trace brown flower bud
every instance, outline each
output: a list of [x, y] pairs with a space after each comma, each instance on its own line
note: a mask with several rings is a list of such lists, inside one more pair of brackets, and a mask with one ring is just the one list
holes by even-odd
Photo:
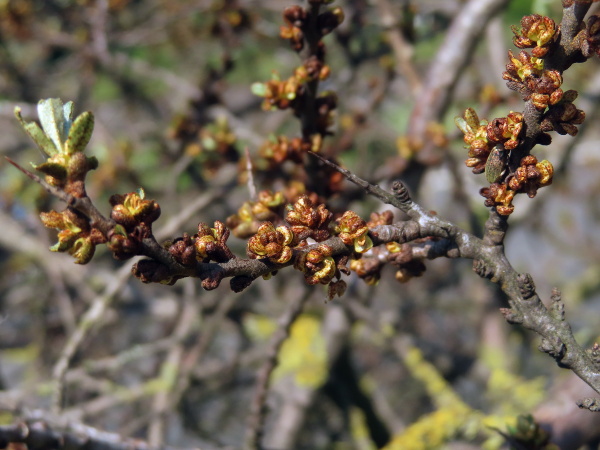
[[354, 259], [350, 261], [350, 269], [354, 272], [369, 285], [374, 286], [379, 282], [381, 275], [381, 269], [383, 264], [376, 258], [367, 258], [363, 256], [359, 259]]
[[363, 253], [372, 248], [373, 244], [368, 234], [368, 228], [365, 221], [352, 211], [346, 211], [340, 219], [338, 219], [338, 224], [335, 230], [346, 245], [354, 245], [354, 250], [358, 253]]
[[41, 212], [40, 217], [44, 226], [59, 230], [58, 237], [58, 242], [49, 249], [54, 252], [67, 252], [75, 258], [75, 263], [80, 264], [86, 264], [90, 261], [94, 254], [96, 245], [106, 242], [106, 237], [98, 230], [90, 226], [89, 221], [85, 216], [72, 208], [68, 207], [67, 209], [60, 213], [53, 211], [47, 213]]
[[286, 226], [282, 226], [275, 228], [273, 224], [269, 222], [265, 222], [259, 228], [256, 234], [249, 239], [247, 246], [247, 253], [250, 258], [254, 259], [263, 258], [268, 258], [272, 263], [281, 264], [288, 262], [292, 256], [292, 250], [290, 246], [294, 240], [294, 235], [290, 228]]
[[169, 246], [168, 250], [170, 254], [174, 257], [176, 261], [185, 266], [193, 266], [196, 262], [196, 252], [194, 246], [194, 242], [190, 236], [186, 233], [184, 233], [183, 237], [177, 239]]
[[332, 214], [326, 209], [324, 204], [320, 204], [317, 208], [312, 202], [308, 196], [304, 195], [298, 199], [294, 205], [287, 205], [286, 221], [290, 224], [293, 232], [299, 241], [312, 237], [315, 241], [320, 242], [325, 240], [330, 237], [329, 226], [332, 216]]
[[116, 194], [110, 197], [109, 201], [113, 208], [111, 212], [111, 218], [116, 222], [124, 226], [127, 231], [131, 231], [136, 226], [142, 223], [148, 225], [157, 220], [161, 213], [160, 207], [155, 201], [149, 200], [144, 200], [144, 193], [141, 188], [138, 192], [129, 193], [124, 195]]
[[535, 48], [532, 52], [533, 56], [541, 58], [546, 55], [549, 49], [549, 45], [553, 42], [556, 32], [556, 23], [550, 18], [534, 14], [522, 18], [521, 23], [521, 30], [517, 31], [514, 26], [512, 30], [515, 35], [513, 39], [514, 45], [519, 48]]
[[374, 212], [371, 213], [369, 222], [367, 222], [367, 226], [370, 228], [381, 225], [391, 225], [393, 222], [394, 216], [392, 211], [388, 210], [384, 210], [384, 211], [380, 213]]
[[323, 244], [301, 255], [295, 263], [295, 268], [302, 271], [308, 284], [314, 285], [319, 283], [324, 284], [328, 284], [333, 278], [337, 272], [336, 264], [332, 256], [334, 250], [327, 245]]

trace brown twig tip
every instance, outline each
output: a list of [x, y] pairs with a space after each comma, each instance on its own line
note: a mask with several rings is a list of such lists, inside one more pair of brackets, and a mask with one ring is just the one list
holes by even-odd
[[169, 271], [168, 267], [157, 261], [150, 259], [142, 259], [133, 265], [131, 271], [134, 276], [144, 283], [158, 283], [171, 285], [175, 283], [176, 279]]
[[35, 181], [41, 184], [41, 179], [37, 176], [29, 171], [25, 169], [17, 163], [7, 156], [5, 156], [5, 159], [11, 164], [30, 178]]
[[600, 412], [600, 399], [596, 398], [583, 398], [585, 399], [578, 400], [577, 403], [578, 407], [582, 409], [588, 409], [589, 411], [596, 412]]
[[76, 200], [74, 196], [70, 195], [63, 190], [49, 184], [43, 179], [38, 176], [27, 170], [11, 159], [7, 156], [4, 158], [11, 164], [31, 179], [42, 186], [47, 192], [53, 195], [66, 203], [71, 206], [75, 203]]
[[533, 280], [530, 274], [527, 273], [523, 274], [518, 274], [517, 281], [519, 286], [520, 292], [524, 300], [527, 300], [531, 298], [535, 295], [535, 285]]
[[407, 203], [411, 201], [411, 198], [407, 188], [401, 181], [398, 180], [393, 182], [392, 187], [392, 191], [394, 195], [399, 201], [403, 203]]
[[230, 281], [230, 286], [233, 292], [237, 293], [241, 292], [251, 285], [254, 280], [254, 278], [246, 276], [235, 276]]

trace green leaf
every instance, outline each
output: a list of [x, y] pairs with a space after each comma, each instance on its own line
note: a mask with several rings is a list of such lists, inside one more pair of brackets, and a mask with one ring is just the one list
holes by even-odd
[[89, 142], [94, 128], [94, 117], [92, 113], [88, 111], [83, 113], [77, 117], [70, 128], [66, 142], [65, 149], [68, 154], [72, 154], [76, 152], [82, 152]]
[[25, 131], [33, 140], [43, 153], [47, 156], [51, 157], [58, 153], [58, 151], [54, 144], [42, 130], [36, 122], [25, 122], [22, 117], [20, 108], [16, 107], [14, 111], [16, 117]]
[[36, 170], [48, 175], [52, 176], [58, 180], [63, 181], [67, 178], [67, 171], [63, 164], [51, 162], [46, 162], [38, 165], [32, 165]]
[[39, 101], [37, 109], [42, 128], [47, 136], [51, 139], [55, 146], [59, 151], [63, 151], [63, 143], [66, 139], [65, 132], [65, 110], [61, 99], [45, 99]]

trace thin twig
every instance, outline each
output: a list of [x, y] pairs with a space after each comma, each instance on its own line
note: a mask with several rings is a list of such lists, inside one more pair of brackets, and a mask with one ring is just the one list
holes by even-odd
[[261, 440], [264, 431], [264, 424], [266, 416], [266, 402], [271, 374], [278, 364], [278, 357], [279, 351], [283, 343], [289, 335], [290, 329], [293, 323], [301, 313], [304, 305], [312, 293], [307, 292], [290, 303], [287, 309], [278, 320], [278, 327], [271, 338], [268, 353], [257, 377], [257, 383], [251, 406], [245, 440], [245, 446], [246, 450], [262, 449]]
[[421, 76], [419, 75], [411, 61], [414, 50], [404, 38], [399, 27], [399, 22], [392, 9], [392, 5], [389, 0], [377, 0], [377, 5], [382, 26], [386, 31], [387, 39], [394, 53], [396, 60], [396, 70], [399, 74], [403, 74], [406, 78], [410, 87], [410, 91], [414, 99], [418, 99], [422, 88]]
[[184, 355], [184, 349], [182, 343], [185, 338], [189, 337], [194, 330], [194, 325], [198, 323], [198, 317], [199, 307], [196, 295], [196, 290], [192, 280], [187, 280], [184, 286], [183, 304], [180, 313], [178, 321], [172, 334], [178, 344], [172, 346], [168, 353], [161, 363], [161, 378], [166, 386], [154, 396], [152, 407], [152, 419], [149, 425], [148, 436], [148, 440], [151, 445], [159, 446], [163, 444], [164, 438], [165, 419], [173, 402], [171, 398], [176, 387], [175, 382], [178, 377], [178, 371], [181, 366], [182, 359]]
[[96, 298], [80, 320], [76, 330], [70, 336], [62, 351], [60, 356], [53, 369], [53, 376], [54, 386], [52, 402], [52, 412], [57, 413], [62, 409], [64, 380], [70, 361], [86, 336], [102, 319], [108, 307], [128, 279], [131, 275], [130, 267], [123, 267], [117, 273], [110, 284], [105, 288], [104, 293]]

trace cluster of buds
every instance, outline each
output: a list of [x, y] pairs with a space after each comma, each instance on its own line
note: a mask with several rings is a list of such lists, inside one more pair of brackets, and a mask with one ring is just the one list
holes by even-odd
[[488, 140], [487, 127], [489, 123], [485, 120], [480, 120], [475, 110], [471, 108], [467, 108], [464, 113], [464, 117], [456, 117], [455, 122], [457, 126], [464, 134], [464, 141], [468, 146], [468, 158], [465, 162], [466, 166], [472, 168], [473, 174], [479, 174], [484, 172], [486, 163], [494, 144]]
[[493, 119], [486, 127], [488, 142], [495, 144], [502, 144], [505, 150], [512, 150], [518, 146], [520, 142], [519, 136], [523, 128], [523, 115], [520, 113], [511, 111], [506, 117], [498, 118]]
[[496, 207], [496, 211], [501, 215], [506, 216], [510, 215], [514, 210], [514, 206], [512, 202], [516, 193], [514, 190], [510, 190], [505, 183], [492, 183], [489, 187], [483, 188], [479, 191], [481, 195], [486, 198], [485, 202], [485, 206], [492, 207]]
[[[306, 28], [308, 23], [311, 19], [311, 15], [314, 11], [309, 11], [297, 5], [285, 8], [283, 15], [285, 25], [280, 27], [280, 36], [284, 39], [289, 40], [292, 48], [299, 53], [304, 48]], [[342, 9], [338, 7], [319, 14], [316, 19], [318, 38], [319, 39], [332, 31], [342, 23], [344, 19], [344, 15]], [[326, 1], [322, 0], [320, 1], [311, 1], [310, 4], [317, 5], [331, 3], [333, 0]]]
[[[380, 248], [375, 248], [372, 255], [366, 256], [363, 254], [354, 255], [356, 257], [350, 260], [349, 268], [356, 273], [358, 277], [362, 279], [367, 284], [373, 286], [377, 284], [381, 277], [381, 271], [385, 263], [385, 259], [379, 257]], [[380, 213], [375, 212], [371, 213], [369, 222], [365, 223], [369, 229], [382, 225], [391, 225], [393, 222], [393, 212], [386, 210]]]
[[252, 93], [263, 98], [262, 109], [267, 110], [286, 109], [294, 106], [297, 101], [304, 93], [304, 87], [301, 79], [294, 74], [286, 80], [281, 80], [277, 73], [273, 73], [271, 80], [265, 83], [254, 83], [251, 87]]
[[304, 34], [301, 28], [304, 28], [308, 14], [306, 10], [298, 5], [292, 6], [284, 9], [283, 16], [285, 24], [280, 27], [280, 37], [290, 41], [290, 45], [295, 51], [300, 52], [304, 46]]
[[552, 184], [554, 169], [552, 165], [549, 161], [545, 160], [538, 162], [537, 158], [531, 154], [521, 159], [520, 165], [513, 174], [509, 177], [507, 182], [509, 189], [518, 192], [526, 193], [531, 199], [535, 196], [539, 188]]
[[226, 244], [230, 232], [221, 221], [216, 221], [213, 229], [203, 222], [198, 225], [198, 233], [192, 236], [184, 233], [183, 237], [177, 239], [168, 245], [168, 251], [179, 263], [185, 266], [192, 266], [199, 262], [206, 263], [210, 261], [221, 262], [226, 262], [235, 257]]
[[585, 112], [576, 108], [572, 102], [577, 98], [578, 92], [573, 90], [569, 90], [564, 93], [562, 101], [556, 105], [552, 106], [544, 115], [541, 125], [542, 132], [555, 131], [562, 135], [568, 134], [574, 137], [578, 132], [576, 125], [582, 124], [585, 119]]
[[247, 201], [239, 208], [237, 213], [228, 217], [225, 222], [227, 226], [233, 233], [236, 237], [244, 239], [249, 237], [256, 233], [261, 223], [266, 221], [275, 222], [280, 222], [285, 202], [285, 196], [280, 192], [273, 192], [267, 190], [259, 192], [257, 201], [253, 202]]
[[[397, 269], [395, 277], [399, 282], [403, 283], [407, 281], [411, 278], [421, 276], [426, 268], [423, 262], [414, 258], [412, 247], [410, 244], [400, 244], [396, 242], [390, 242], [385, 245], [375, 248], [367, 255], [362, 254], [357, 258], [350, 261], [350, 269], [352, 270], [369, 285], [376, 285], [379, 281], [381, 276], [381, 272], [385, 264], [389, 263]], [[372, 213], [367, 226], [371, 228], [382, 225], [391, 225], [393, 222], [393, 213], [387, 210], [380, 213]]]
[[372, 286], [377, 285], [381, 277], [381, 271], [384, 264], [378, 257], [367, 257], [363, 256], [359, 258], [350, 260], [349, 268], [356, 273], [358, 277], [362, 279], [367, 285]]
[[401, 283], [405, 283], [414, 277], [418, 277], [422, 275], [426, 269], [425, 264], [420, 260], [414, 258], [412, 246], [408, 243], [402, 244], [395, 242], [389, 242], [385, 246], [374, 250], [374, 254], [367, 257], [363, 255], [358, 259], [354, 259], [350, 261], [350, 269], [352, 270], [369, 285], [376, 285], [379, 281], [381, 277], [381, 272], [385, 264], [389, 263], [397, 269], [395, 275], [396, 280]]
[[511, 214], [514, 210], [512, 203], [514, 196], [518, 193], [526, 193], [531, 199], [536, 195], [538, 189], [551, 184], [554, 171], [552, 164], [546, 160], [538, 162], [536, 157], [531, 154], [521, 159], [520, 165], [513, 174], [508, 177], [506, 183], [493, 183], [487, 188], [480, 189], [480, 194], [486, 198], [485, 205], [491, 207], [495, 207], [498, 213], [506, 216]]
[[239, 154], [236, 147], [237, 137], [231, 129], [227, 120], [225, 117], [220, 117], [216, 121], [201, 128], [198, 132], [197, 139], [186, 146], [186, 153], [191, 156], [198, 156], [202, 165], [203, 169], [213, 172], [224, 164], [231, 162], [237, 162], [239, 159]]
[[514, 34], [513, 42], [516, 47], [522, 49], [529, 48], [533, 48], [532, 55], [537, 58], [543, 58], [548, 52], [556, 37], [557, 28], [555, 22], [550, 18], [536, 14], [522, 17], [520, 30], [513, 26], [512, 30]]
[[[307, 195], [302, 195], [292, 204], [288, 204], [286, 208], [286, 225], [276, 227], [270, 222], [262, 223], [256, 234], [249, 239], [247, 247], [247, 255], [253, 259], [266, 259], [275, 264], [286, 264], [292, 257], [294, 248], [305, 248], [309, 238], [321, 243], [331, 236], [330, 226], [333, 214], [322, 204], [317, 204]], [[298, 270], [302, 271], [308, 284], [323, 284], [328, 285], [328, 298], [331, 299], [338, 295], [342, 295], [346, 287], [346, 283], [341, 280], [341, 272], [349, 273], [345, 265], [347, 257], [339, 258], [339, 265], [334, 258], [332, 248], [324, 243], [314, 248], [300, 252], [294, 262], [294, 267]], [[347, 214], [341, 226], [347, 231], [344, 236], [348, 245], [361, 243], [365, 247], [373, 244], [366, 234], [368, 230], [363, 220], [355, 216], [353, 221]], [[337, 281], [332, 280], [337, 277]]]
[[395, 275], [396, 280], [401, 283], [405, 283], [414, 277], [418, 277], [422, 276], [426, 269], [425, 264], [420, 260], [414, 258], [413, 247], [409, 243], [400, 244], [396, 242], [391, 242], [386, 244], [386, 249], [389, 252], [386, 259], [398, 269]]
[[523, 114], [511, 111], [506, 117], [492, 119], [489, 123], [485, 120], [480, 121], [476, 113], [471, 107], [465, 111], [464, 117], [456, 117], [455, 122], [464, 135], [464, 140], [469, 149], [468, 158], [465, 163], [476, 174], [485, 172], [487, 180], [491, 183], [499, 181], [504, 172], [510, 151], [516, 148], [521, 142], [521, 135], [523, 128]]
[[77, 264], [86, 264], [90, 261], [94, 254], [96, 245], [105, 243], [106, 239], [102, 233], [97, 229], [90, 226], [89, 219], [77, 211], [69, 207], [61, 213], [55, 211], [51, 211], [47, 213], [41, 212], [40, 217], [43, 225], [49, 228], [53, 228], [59, 230], [58, 237], [58, 242], [49, 249], [55, 252], [67, 252], [74, 257]]
[[367, 223], [367, 225], [370, 229], [382, 225], [391, 225], [393, 222], [394, 216], [392, 211], [388, 210], [385, 210], [380, 213], [376, 212], [372, 212], [370, 215], [370, 219]]
[[298, 241], [302, 241], [311, 238], [318, 242], [324, 241], [330, 237], [330, 232], [329, 227], [332, 217], [332, 213], [326, 209], [324, 204], [315, 205], [307, 195], [303, 195], [293, 204], [286, 205], [286, 222], [290, 225], [292, 230]]
[[[269, 163], [269, 168], [273, 169], [287, 160], [302, 163], [304, 153], [309, 151], [318, 152], [322, 147], [324, 136], [328, 135], [334, 120], [334, 113], [337, 106], [337, 96], [331, 92], [324, 92], [313, 98], [318, 90], [318, 83], [328, 78], [330, 74], [330, 68], [325, 63], [325, 44], [321, 41], [322, 37], [329, 33], [343, 21], [343, 13], [340, 7], [319, 13], [320, 6], [332, 2], [323, 0], [312, 0], [308, 9], [297, 5], [286, 8], [283, 14], [285, 25], [281, 27], [280, 33], [281, 37], [290, 41], [292, 48], [299, 52], [308, 45], [309, 51], [301, 65], [295, 69], [293, 75], [284, 81], [275, 73], [270, 81], [263, 83], [254, 83], [251, 89], [254, 94], [263, 98], [262, 108], [267, 110], [292, 108], [295, 115], [303, 120], [302, 138], [290, 140], [280, 137], [274, 142], [268, 142], [261, 148], [261, 153]], [[310, 117], [310, 125], [306, 126], [302, 117]]]
[[72, 101], [64, 105], [60, 99], [45, 99], [38, 103], [38, 114], [41, 126], [34, 122], [25, 122], [22, 117], [20, 108], [15, 108], [15, 114], [21, 125], [38, 146], [48, 159], [42, 164], [34, 165], [35, 169], [45, 174], [46, 183], [61, 189], [66, 193], [78, 198], [82, 198], [86, 196], [84, 183], [87, 173], [97, 167], [98, 163], [95, 157], [87, 157], [83, 153], [91, 137], [94, 126], [94, 118], [91, 112], [84, 112], [73, 121], [74, 106]]
[[525, 100], [531, 100], [536, 109], [543, 110], [549, 106], [557, 104], [563, 98], [563, 91], [559, 88], [562, 84], [562, 77], [559, 71], [555, 70], [548, 70], [544, 69], [544, 63], [543, 59], [531, 56], [522, 50], [516, 58], [510, 50], [509, 53], [510, 63], [506, 65], [506, 70], [503, 74], [503, 79], [507, 80], [507, 86], [512, 89], [521, 93]]
[[145, 200], [145, 194], [143, 190], [139, 188], [138, 192], [134, 192], [123, 195], [117, 194], [110, 197], [109, 201], [112, 206], [111, 217], [117, 224], [109, 233], [108, 239], [109, 239], [108, 247], [112, 251], [115, 258], [120, 260], [127, 259], [139, 253], [139, 249], [143, 239], [149, 238], [152, 234], [152, 223], [159, 218], [161, 211], [160, 206], [154, 200]]
[[270, 139], [263, 144], [259, 150], [259, 154], [268, 164], [270, 170], [280, 166], [284, 162], [289, 160], [299, 164], [302, 162], [304, 154], [311, 149], [311, 143], [299, 137], [294, 138], [290, 140], [285, 136], [280, 136]]
[[271, 262], [277, 264], [283, 264], [288, 262], [291, 258], [293, 254], [292, 249], [294, 238], [294, 234], [290, 228], [284, 225], [276, 228], [271, 222], [264, 222], [258, 229], [257, 233], [249, 239], [247, 246], [247, 255], [252, 259], [259, 259], [266, 258]]
[[321, 244], [307, 252], [301, 254], [295, 261], [295, 268], [303, 272], [307, 283], [311, 285], [319, 284], [329, 284], [337, 274], [339, 275], [338, 269], [335, 261], [332, 256], [333, 250], [329, 245]]
[[325, 52], [323, 43], [319, 44], [316, 55], [312, 55], [305, 60], [303, 64], [295, 69], [293, 75], [286, 80], [281, 80], [279, 74], [273, 73], [271, 79], [265, 83], [256, 83], [252, 84], [251, 89], [254, 94], [264, 98], [262, 108], [265, 110], [285, 109], [290, 108], [294, 109], [302, 103], [302, 98], [306, 91], [305, 85], [309, 82], [317, 80], [322, 81], [328, 78], [330, 74], [330, 67], [324, 64]]
[[335, 228], [335, 231], [340, 239], [347, 245], [352, 245], [355, 252], [358, 253], [365, 253], [373, 247], [373, 243], [368, 234], [369, 230], [366, 222], [362, 218], [352, 211], [346, 211], [341, 218], [337, 220], [338, 224]]

